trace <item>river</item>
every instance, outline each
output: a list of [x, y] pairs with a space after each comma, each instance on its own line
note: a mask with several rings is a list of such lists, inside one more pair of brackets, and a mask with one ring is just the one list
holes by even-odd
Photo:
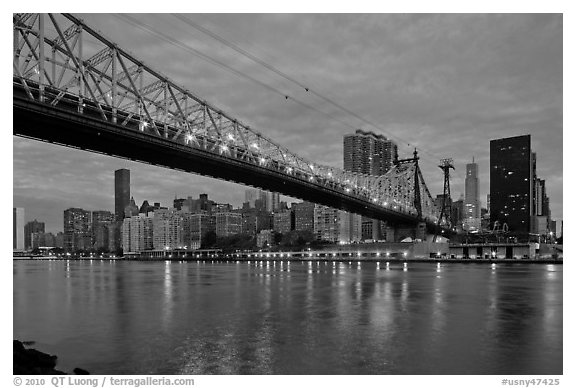
[[69, 371], [78, 366], [95, 374], [332, 374], [507, 374], [562, 374], [563, 328], [563, 265], [537, 264], [408, 263], [405, 268], [402, 263], [374, 263], [262, 262], [151, 262], [98, 260], [70, 261], [15, 260], [13, 266], [14, 339], [35, 342], [35, 349], [58, 355], [58, 369]]

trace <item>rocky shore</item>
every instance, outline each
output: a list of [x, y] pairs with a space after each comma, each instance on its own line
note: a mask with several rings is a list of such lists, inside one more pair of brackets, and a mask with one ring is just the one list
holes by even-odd
[[[44, 353], [34, 349], [24, 347], [34, 343], [13, 340], [13, 375], [66, 375], [68, 373], [55, 369], [57, 362], [57, 356]], [[75, 368], [72, 374], [79, 375], [85, 375], [90, 373], [80, 368]]]

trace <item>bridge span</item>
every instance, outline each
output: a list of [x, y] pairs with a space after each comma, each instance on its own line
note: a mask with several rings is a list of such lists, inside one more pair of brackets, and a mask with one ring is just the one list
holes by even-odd
[[[256, 187], [388, 222], [392, 225], [416, 225], [426, 223], [430, 229], [437, 224], [439, 213], [426, 186], [418, 164], [418, 155], [400, 162], [382, 177], [349, 172], [315, 163], [299, 156], [176, 84], [70, 14], [14, 14], [13, 129], [15, 135], [203, 175]], [[89, 37], [90, 44], [83, 43]]]

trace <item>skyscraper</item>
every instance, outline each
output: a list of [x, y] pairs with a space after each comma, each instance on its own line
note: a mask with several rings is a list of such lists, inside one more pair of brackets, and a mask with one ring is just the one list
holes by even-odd
[[45, 222], [40, 222], [35, 219], [34, 221], [31, 221], [25, 224], [24, 229], [24, 243], [25, 249], [29, 249], [32, 248], [32, 235], [36, 233], [45, 233]]
[[478, 167], [477, 163], [475, 163], [473, 158], [472, 162], [466, 165], [465, 191], [464, 212], [464, 223], [465, 229], [470, 231], [479, 230], [481, 225], [480, 211], [479, 192]]
[[84, 250], [91, 249], [92, 245], [91, 236], [91, 228], [92, 224], [91, 219], [91, 212], [89, 211], [78, 208], [69, 208], [64, 211], [64, 249], [71, 252], [79, 250]]
[[24, 208], [13, 208], [13, 250], [21, 251], [25, 249], [24, 217], [25, 211], [24, 213]]
[[[367, 132], [359, 129], [353, 134], [348, 134], [344, 136], [343, 144], [344, 158], [344, 170], [354, 172], [378, 176], [383, 175], [391, 169], [398, 160], [398, 149], [397, 144], [382, 135], [377, 135], [372, 132]], [[378, 240], [383, 237], [382, 234], [383, 226], [381, 222], [364, 217], [362, 219], [362, 239], [369, 239]]]
[[116, 221], [122, 221], [124, 217], [124, 213], [125, 207], [129, 205], [130, 201], [130, 170], [126, 169], [120, 169], [115, 171], [115, 215]]
[[533, 214], [534, 194], [535, 164], [534, 155], [531, 150], [531, 135], [524, 135], [515, 137], [492, 140], [490, 142], [490, 221], [493, 226], [496, 221], [502, 228], [505, 223], [511, 232], [526, 233], [530, 232], [530, 221]]

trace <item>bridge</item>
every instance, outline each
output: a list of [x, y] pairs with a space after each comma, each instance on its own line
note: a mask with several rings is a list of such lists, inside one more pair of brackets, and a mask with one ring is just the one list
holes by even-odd
[[13, 130], [15, 135], [133, 160], [252, 186], [388, 222], [392, 225], [427, 225], [430, 230], [438, 223], [440, 211], [436, 208], [422, 176], [416, 151], [413, 158], [401, 160], [384, 176], [369, 176], [319, 164], [301, 157], [180, 86], [71, 14], [13, 14]]

